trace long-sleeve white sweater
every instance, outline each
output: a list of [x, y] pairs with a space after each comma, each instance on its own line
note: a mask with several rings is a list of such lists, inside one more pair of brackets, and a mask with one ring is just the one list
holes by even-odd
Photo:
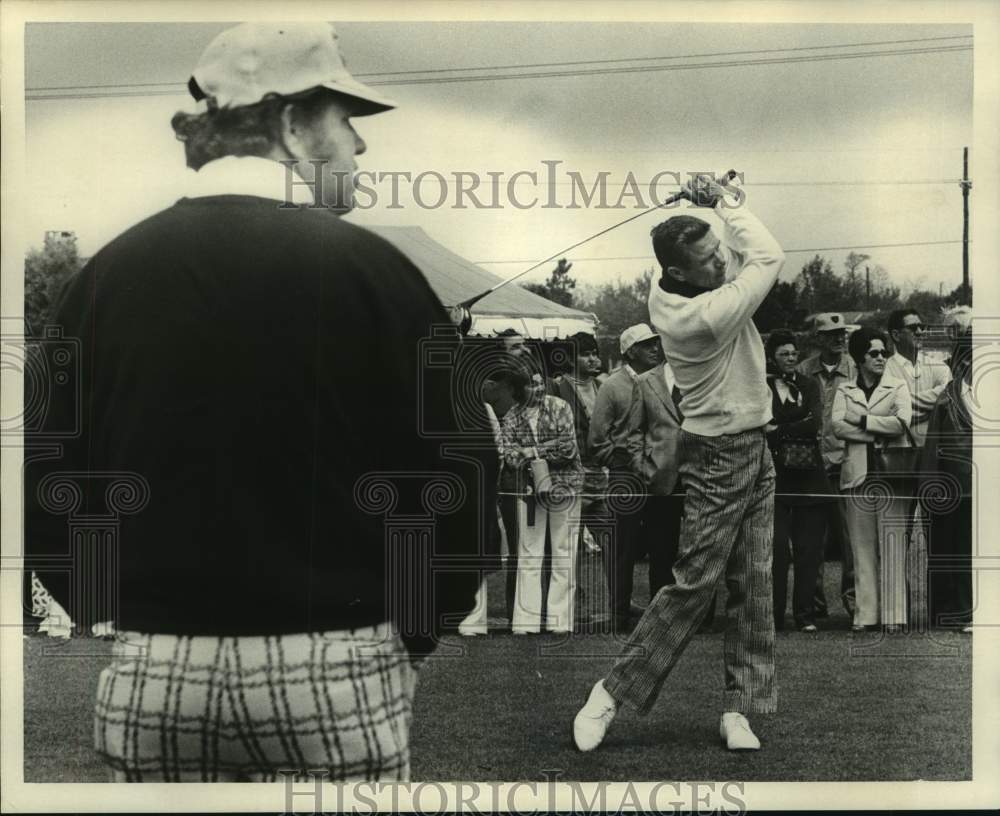
[[737, 433], [766, 425], [771, 418], [771, 393], [766, 383], [764, 346], [751, 318], [776, 281], [784, 262], [784, 253], [763, 224], [743, 206], [735, 209], [722, 207], [721, 202], [714, 210], [724, 224], [722, 243], [730, 249], [726, 281], [720, 288], [689, 297], [665, 291], [658, 285], [652, 285], [648, 304], [652, 324], [661, 336], [664, 351], [683, 397], [680, 408], [684, 415], [683, 429], [694, 434], [712, 436]]

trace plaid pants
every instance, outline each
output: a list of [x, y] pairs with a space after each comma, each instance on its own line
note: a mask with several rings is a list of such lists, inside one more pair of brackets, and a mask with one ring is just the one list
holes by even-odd
[[181, 636], [119, 632], [111, 665], [100, 674], [95, 712], [95, 748], [110, 767], [113, 781], [148, 782], [279, 781], [288, 773], [306, 782], [323, 773], [326, 781], [407, 781], [409, 777], [409, 728], [416, 675], [403, 645], [387, 623], [362, 629], [276, 636], [244, 637]]
[[684, 512], [677, 559], [674, 565], [675, 583], [658, 590], [603, 685], [616, 700], [647, 714], [664, 682], [706, 614], [723, 571], [726, 577], [728, 618], [724, 644], [725, 672], [724, 711], [765, 713], [777, 710], [774, 670], [775, 629], [772, 608], [772, 550], [775, 471], [762, 429], [717, 437], [704, 437], [681, 431], [680, 477], [685, 488]]

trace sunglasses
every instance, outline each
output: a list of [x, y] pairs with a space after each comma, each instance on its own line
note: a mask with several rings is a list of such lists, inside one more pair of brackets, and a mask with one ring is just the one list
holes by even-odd
[[889, 355], [887, 351], [883, 350], [879, 350], [871, 350], [867, 352], [867, 356], [874, 359], [880, 357], [884, 359], [888, 359]]
[[923, 323], [911, 323], [903, 326], [904, 329], [908, 329], [912, 332], [920, 331], [924, 331], [925, 327]]

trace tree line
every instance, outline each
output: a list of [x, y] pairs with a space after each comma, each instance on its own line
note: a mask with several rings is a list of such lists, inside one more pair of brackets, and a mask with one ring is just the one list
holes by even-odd
[[[802, 331], [809, 329], [807, 318], [819, 312], [863, 312], [858, 322], [864, 325], [884, 326], [891, 311], [900, 308], [914, 308], [930, 322], [947, 306], [971, 305], [971, 289], [967, 298], [961, 286], [945, 294], [917, 288], [904, 296], [883, 265], [872, 263], [870, 255], [852, 252], [845, 259], [843, 271], [836, 271], [830, 261], [818, 254], [804, 264], [796, 277], [790, 281], [778, 281], [753, 317], [761, 334], [780, 328]], [[572, 264], [562, 259], [544, 283], [523, 285], [527, 289], [565, 306], [595, 313], [599, 319], [599, 339], [606, 339], [612, 357], [617, 359], [616, 340], [627, 326], [649, 321], [647, 303], [650, 286], [656, 283], [651, 267], [631, 281], [608, 282], [598, 286], [581, 286], [569, 275]]]
[[[778, 328], [806, 330], [808, 316], [822, 311], [866, 312], [859, 323], [884, 326], [889, 312], [898, 308], [914, 308], [931, 323], [944, 306], [971, 305], [971, 290], [967, 299], [961, 286], [950, 292], [941, 294], [917, 288], [904, 297], [883, 266], [871, 263], [870, 255], [852, 252], [846, 258], [843, 272], [836, 271], [828, 260], [817, 254], [803, 266], [794, 280], [777, 282], [754, 316], [759, 331], [766, 333]], [[525, 288], [562, 305], [597, 314], [599, 321], [599, 339], [606, 339], [612, 358], [617, 358], [617, 339], [627, 326], [649, 321], [647, 302], [650, 286], [655, 284], [654, 270], [649, 268], [630, 281], [579, 286], [571, 274], [572, 263], [561, 258], [544, 283], [524, 283]], [[46, 234], [43, 247], [30, 249], [25, 260], [24, 308], [27, 336], [38, 337], [66, 280], [82, 267], [75, 234], [52, 232]]]

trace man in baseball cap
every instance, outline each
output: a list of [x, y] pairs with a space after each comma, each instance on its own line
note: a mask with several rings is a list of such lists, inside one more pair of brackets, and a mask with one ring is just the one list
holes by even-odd
[[[632, 454], [628, 447], [631, 414], [641, 398], [638, 386], [638, 377], [663, 361], [659, 335], [647, 325], [640, 323], [627, 328], [620, 337], [620, 348], [625, 364], [607, 378], [598, 390], [589, 429], [588, 446], [596, 463], [609, 469], [613, 480], [636, 492], [642, 491], [644, 486], [638, 479], [632, 478]], [[613, 631], [624, 632], [630, 625], [633, 577], [640, 526], [642, 500], [628, 503], [632, 506], [614, 512], [614, 537], [603, 550]]]
[[[311, 175], [320, 166], [348, 179], [364, 146], [349, 118], [388, 109], [393, 103], [353, 79], [344, 66], [331, 25], [245, 24], [224, 32], [207, 47], [190, 83], [204, 110], [172, 119], [192, 169], [188, 195], [103, 246], [65, 288], [55, 319], [77, 355], [78, 387], [53, 396], [48, 407], [59, 427], [77, 428], [59, 456], [26, 466], [26, 536], [31, 564], [62, 563], [68, 538], [66, 506], [47, 488], [56, 476], [80, 480], [76, 493], [95, 496], [88, 512], [104, 512], [101, 473], [131, 480], [139, 497], [121, 511], [112, 585], [55, 599], [72, 611], [112, 598], [119, 641], [98, 686], [94, 744], [116, 781], [278, 781], [283, 774], [310, 781], [408, 780], [409, 728], [418, 660], [434, 648], [445, 620], [461, 620], [473, 606], [478, 579], [481, 490], [458, 488], [479, 483], [481, 468], [442, 458], [443, 440], [420, 435], [417, 408], [435, 417], [453, 416], [449, 388], [420, 390], [422, 343], [449, 318], [418, 269], [390, 243], [338, 217], [320, 191], [331, 175]], [[385, 524], [397, 502], [433, 520], [428, 546], [398, 550], [410, 536], [390, 537]], [[446, 511], [428, 498], [426, 473], [451, 492]], [[293, 185], [294, 200], [320, 206], [287, 206], [285, 163], [310, 184]], [[336, 209], [350, 208], [350, 184], [345, 184]], [[76, 393], [87, 394], [87, 411], [72, 402]], [[453, 572], [455, 562], [470, 564], [468, 573]], [[117, 493], [106, 491], [113, 518]]]
[[[178, 112], [171, 121], [178, 139], [184, 142], [188, 165], [197, 171], [212, 162], [210, 176], [217, 177], [223, 172], [235, 178], [253, 168], [254, 178], [277, 188], [268, 191], [272, 196], [278, 193], [297, 204], [307, 203], [346, 212], [354, 206], [355, 158], [367, 148], [349, 120], [393, 109], [396, 103], [351, 77], [340, 54], [337, 33], [329, 23], [248, 23], [223, 31], [206, 48], [187, 85], [199, 108], [197, 113]], [[258, 162], [234, 162], [233, 157], [253, 157], [268, 160], [273, 167], [268, 170]]]
[[[859, 325], [846, 323], [842, 314], [833, 312], [816, 314], [813, 320], [814, 341], [820, 350], [801, 362], [798, 367], [798, 373], [814, 380], [819, 387], [823, 405], [821, 451], [830, 484], [839, 486], [840, 472], [844, 456], [845, 442], [834, 434], [831, 413], [834, 396], [842, 383], [855, 381], [857, 375], [856, 366], [847, 351], [847, 339], [849, 332], [859, 329]], [[844, 499], [828, 504], [829, 511], [825, 536], [840, 550], [842, 558], [841, 591], [842, 604], [849, 617], [853, 616], [855, 595], [853, 557], [846, 518]], [[829, 613], [824, 588], [824, 563], [821, 559], [815, 592], [815, 606], [818, 616], [824, 617]]]

